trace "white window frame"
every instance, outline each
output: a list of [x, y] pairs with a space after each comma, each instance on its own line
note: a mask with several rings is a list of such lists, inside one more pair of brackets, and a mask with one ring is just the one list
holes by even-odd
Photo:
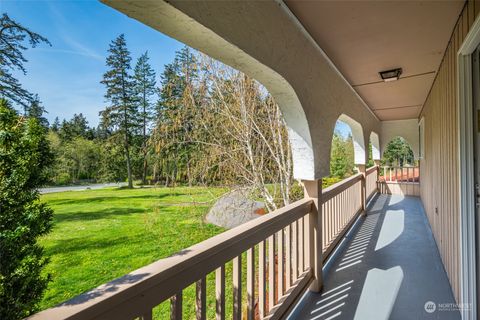
[[464, 308], [461, 311], [463, 320], [477, 319], [476, 265], [476, 226], [475, 215], [474, 162], [473, 117], [472, 55], [476, 49], [480, 44], [480, 16], [475, 21], [457, 53], [458, 87], [458, 98], [459, 114], [458, 121], [459, 169], [458, 173], [460, 182], [459, 187], [460, 202], [459, 207], [461, 219], [460, 230], [461, 256], [461, 303], [470, 303], [469, 308]]
[[424, 158], [425, 147], [424, 128], [424, 117], [422, 117], [419, 122], [418, 124], [419, 128], [419, 157], [417, 158], [422, 159]]

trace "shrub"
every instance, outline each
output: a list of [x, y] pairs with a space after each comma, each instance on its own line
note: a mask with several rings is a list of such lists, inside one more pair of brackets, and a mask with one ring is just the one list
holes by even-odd
[[37, 189], [47, 181], [47, 170], [52, 162], [52, 156], [46, 136], [46, 129], [39, 124], [37, 119], [20, 117], [6, 100], [0, 99], [0, 319], [21, 319], [33, 313], [47, 286], [50, 276], [42, 274], [42, 270], [49, 260], [43, 256], [43, 248], [38, 245], [37, 238], [49, 232], [52, 226], [52, 210], [39, 201], [39, 194]]

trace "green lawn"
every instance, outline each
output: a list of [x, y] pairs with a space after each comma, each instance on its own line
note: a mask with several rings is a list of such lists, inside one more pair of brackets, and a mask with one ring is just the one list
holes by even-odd
[[[48, 203], [54, 210], [55, 225], [51, 233], [40, 241], [51, 260], [46, 271], [52, 274], [52, 280], [41, 304], [41, 309], [48, 308], [104, 283], [114, 279], [154, 261], [168, 256], [182, 249], [204, 240], [223, 231], [223, 229], [203, 222], [203, 218], [215, 198], [226, 191], [219, 188], [150, 188], [129, 190], [125, 189], [107, 189], [58, 193], [42, 195], [42, 200]], [[194, 302], [194, 291], [192, 287], [184, 292], [184, 308], [192, 309]], [[156, 319], [167, 318], [168, 306], [164, 304], [155, 310]], [[209, 299], [209, 313], [214, 312], [213, 297]], [[211, 274], [207, 285], [211, 288], [215, 285]], [[227, 265], [227, 274], [230, 274], [231, 265]], [[186, 318], [192, 318], [188, 312]]]

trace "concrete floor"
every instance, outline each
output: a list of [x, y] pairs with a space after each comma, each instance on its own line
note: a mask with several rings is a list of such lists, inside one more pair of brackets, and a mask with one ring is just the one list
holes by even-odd
[[417, 319], [460, 319], [460, 314], [455, 308], [455, 300], [427, 219], [419, 198], [394, 195], [377, 195], [369, 204], [367, 217], [359, 220], [348, 234], [337, 251], [324, 268], [324, 285], [322, 293], [307, 292], [292, 313], [288, 319], [314, 320], [339, 319], [371, 320], [378, 319], [412, 320]]

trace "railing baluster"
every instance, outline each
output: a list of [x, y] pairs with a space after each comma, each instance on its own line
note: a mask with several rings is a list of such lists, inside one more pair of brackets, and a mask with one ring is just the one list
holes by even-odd
[[291, 251], [292, 246], [291, 237], [291, 226], [287, 225], [285, 229], [286, 231], [286, 237], [285, 241], [286, 247], [286, 274], [285, 278], [286, 282], [285, 286], [285, 290], [288, 290], [291, 286], [291, 282], [292, 276], [291, 272], [292, 268], [291, 259], [292, 258]]
[[274, 234], [268, 238], [268, 256], [269, 264], [268, 275], [269, 281], [268, 292], [269, 300], [268, 298], [269, 306], [269, 310], [271, 310], [275, 305], [276, 282], [275, 267], [275, 250], [276, 252], [275, 246], [276, 248], [275, 241], [275, 234]]
[[296, 221], [292, 223], [292, 251], [293, 249], [292, 256], [292, 279], [293, 283], [296, 282], [297, 278], [298, 266], [298, 236], [297, 231], [298, 231], [297, 227], [297, 223]]
[[266, 247], [265, 241], [259, 242], [259, 288], [258, 292], [259, 296], [259, 311], [260, 319], [263, 319], [266, 315], [266, 274], [265, 270], [266, 266], [266, 256], [265, 245]]
[[170, 302], [170, 319], [173, 320], [181, 320], [182, 318], [182, 305], [183, 295], [182, 291], [171, 297]]
[[216, 319], [219, 320], [224, 320], [225, 318], [225, 265], [220, 266], [222, 267], [216, 269], [216, 274], [215, 272], [216, 280]]
[[278, 278], [278, 288], [277, 299], [280, 300], [284, 293], [284, 231], [282, 228], [278, 233], [277, 237], [278, 247], [278, 257], [277, 262], [278, 270], [277, 274]]
[[141, 316], [141, 320], [152, 320], [153, 316], [152, 315], [152, 310], [150, 309], [148, 310]]
[[254, 320], [255, 316], [255, 246], [247, 250], [247, 314], [248, 320]]
[[206, 277], [202, 278], [196, 282], [196, 318], [198, 320], [205, 320], [206, 318], [206, 293], [207, 295], [206, 288]]
[[303, 273], [304, 269], [304, 231], [303, 218], [297, 221], [298, 225], [298, 229], [299, 249], [299, 256], [298, 260], [299, 260], [298, 266], [299, 272], [298, 270], [299, 275]]
[[242, 256], [240, 255], [233, 259], [233, 320], [241, 320], [242, 316], [242, 275]]
[[[292, 245], [297, 261], [303, 257], [298, 252], [299, 241], [298, 236], [298, 221], [311, 214], [313, 200], [303, 199], [278, 210], [273, 214], [263, 216], [192, 246], [174, 256], [160, 260], [146, 267], [157, 282], [156, 288], [150, 277], [140, 279], [135, 283], [125, 285], [121, 290], [132, 299], [145, 301], [134, 306], [119, 308], [124, 302], [124, 295], [116, 292], [107, 292], [91, 304], [87, 303], [79, 305], [75, 309], [59, 306], [61, 312], [55, 309], [46, 310], [34, 316], [40, 319], [53, 319], [59, 314], [66, 315], [65, 318], [75, 318], [82, 319], [89, 318], [92, 305], [101, 312], [102, 318], [109, 319], [123, 318], [148, 320], [152, 319], [152, 308], [165, 302], [167, 308], [165, 318], [177, 320], [182, 319], [183, 307], [183, 290], [192, 291], [192, 307], [187, 318], [205, 320], [207, 316], [207, 294], [215, 292], [215, 311], [209, 310], [220, 320], [225, 319], [227, 307], [235, 320], [244, 317], [246, 310], [242, 310], [242, 300], [248, 300], [248, 319], [252, 320], [259, 316], [265, 319], [268, 310], [267, 303], [266, 263], [267, 235], [269, 239], [270, 277], [269, 281], [270, 307], [277, 305], [280, 297], [285, 305], [280, 305], [276, 317], [283, 317], [287, 308], [298, 296], [311, 280], [311, 274], [300, 281], [297, 288], [292, 288], [291, 272], [298, 273], [298, 264], [292, 269]], [[226, 296], [226, 281], [225, 276], [227, 265], [233, 259], [232, 296]], [[207, 292], [206, 280], [214, 269], [215, 283]], [[247, 253], [246, 279], [242, 276], [244, 252]], [[288, 279], [284, 284], [285, 266], [285, 253], [287, 257], [287, 267]], [[242, 280], [246, 282], [247, 297], [243, 297]], [[134, 277], [145, 270], [141, 269], [128, 275]], [[295, 236], [292, 240], [292, 225], [296, 226]], [[84, 301], [88, 301], [88, 295], [78, 296]], [[225, 306], [226, 300], [230, 301], [233, 297], [232, 305]], [[285, 295], [287, 282], [289, 286], [289, 296]], [[284, 229], [287, 230], [287, 244], [285, 240]], [[259, 245], [259, 253], [255, 252], [256, 247], [255, 243]], [[257, 298], [259, 302], [259, 310], [256, 309]], [[196, 288], [189, 288], [193, 284]], [[256, 261], [258, 255], [260, 262]]]

